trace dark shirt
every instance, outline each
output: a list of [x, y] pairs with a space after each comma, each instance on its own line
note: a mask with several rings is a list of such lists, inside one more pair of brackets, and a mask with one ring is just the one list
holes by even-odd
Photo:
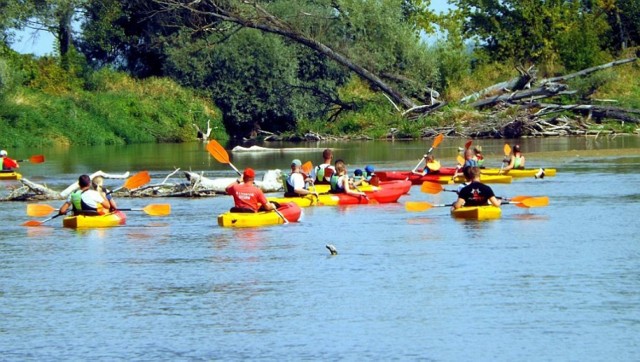
[[475, 181], [462, 188], [459, 193], [459, 197], [465, 201], [465, 206], [476, 206], [487, 205], [489, 199], [495, 195], [492, 189], [488, 186], [479, 182]]

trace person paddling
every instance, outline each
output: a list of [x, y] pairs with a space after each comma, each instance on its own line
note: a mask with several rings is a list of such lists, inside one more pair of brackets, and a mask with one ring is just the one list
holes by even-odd
[[366, 194], [362, 192], [352, 190], [351, 187], [349, 177], [346, 166], [343, 160], [337, 160], [335, 164], [335, 168], [336, 172], [331, 177], [330, 184], [332, 193], [345, 193], [349, 195], [360, 197], [362, 196], [366, 196]]
[[436, 160], [434, 155], [432, 154], [425, 154], [423, 157], [425, 161], [425, 165], [422, 171], [423, 172], [420, 172], [412, 171], [412, 173], [423, 176], [429, 174], [438, 174], [441, 167], [440, 162]]
[[484, 158], [482, 152], [482, 147], [479, 145], [477, 145], [473, 147], [474, 158], [476, 161], [478, 167], [482, 169], [483, 167], [484, 169]]
[[308, 185], [313, 184], [314, 180], [306, 175], [301, 171], [301, 167], [302, 163], [299, 159], [294, 159], [291, 164], [291, 174], [287, 178], [285, 184], [286, 186], [285, 195], [283, 196], [288, 197], [303, 196], [311, 194], [318, 196], [317, 192], [312, 192], [308, 190]]
[[227, 187], [225, 191], [230, 195], [233, 196], [235, 206], [230, 209], [231, 212], [252, 213], [260, 211], [266, 211], [275, 210], [276, 208], [273, 203], [268, 202], [262, 190], [254, 185], [255, 171], [251, 168], [246, 168], [243, 172], [242, 177]]
[[323, 162], [314, 168], [311, 172], [310, 177], [314, 180], [315, 184], [329, 184], [331, 176], [335, 173], [335, 168], [332, 164], [333, 154], [331, 149], [325, 149], [322, 154]]
[[489, 204], [499, 207], [501, 204], [500, 200], [496, 198], [492, 189], [488, 186], [480, 182], [480, 169], [475, 166], [470, 167], [464, 167], [463, 172], [466, 180], [470, 183], [459, 191], [458, 199], [452, 206], [452, 210], [465, 206], [481, 206]]
[[71, 206], [75, 215], [92, 215], [103, 214], [110, 209], [110, 205], [109, 201], [105, 199], [101, 193], [95, 190], [91, 189], [91, 178], [85, 174], [79, 177], [78, 182], [80, 189], [71, 193], [64, 204], [60, 207], [59, 212], [60, 215], [65, 215]]
[[117, 210], [117, 205], [115, 201], [112, 196], [111, 191], [103, 187], [103, 180], [104, 180], [102, 176], [97, 176], [92, 179], [92, 188], [100, 193], [105, 199], [109, 201], [110, 206], [109, 211], [113, 212]]
[[510, 157], [509, 164], [504, 168], [504, 172], [512, 169], [524, 169], [525, 167], [525, 158], [522, 154], [520, 149], [520, 145], [515, 145], [512, 149], [512, 153]]
[[12, 171], [15, 169], [19, 168], [19, 165], [17, 161], [12, 159], [8, 157], [8, 152], [5, 150], [0, 150], [0, 159], [2, 162], [2, 171]]
[[456, 168], [453, 178], [455, 178], [463, 174], [463, 170], [466, 168], [471, 167], [478, 167], [478, 163], [477, 162], [474, 158], [474, 154], [473, 150], [467, 148], [464, 152], [464, 163]]

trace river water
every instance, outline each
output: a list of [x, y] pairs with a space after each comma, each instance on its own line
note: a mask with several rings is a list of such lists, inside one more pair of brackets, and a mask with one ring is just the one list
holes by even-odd
[[[2, 202], [5, 229], [0, 238], [0, 359], [8, 361], [75, 360], [392, 360], [475, 361], [571, 360], [575, 361], [636, 360], [640, 349], [640, 240], [637, 227], [640, 196], [640, 137], [593, 137], [520, 140], [529, 165], [558, 168], [557, 177], [522, 179], [508, 185], [492, 185], [497, 195], [546, 195], [551, 199], [548, 207], [527, 210], [507, 205], [500, 220], [483, 222], [455, 221], [444, 207], [410, 214], [402, 204], [407, 201], [452, 202], [454, 194], [426, 195], [416, 187], [397, 204], [307, 208], [300, 223], [240, 230], [218, 228], [215, 217], [233, 203], [228, 196], [197, 199], [119, 199], [120, 207], [142, 207], [151, 203], [171, 203], [171, 216], [153, 217], [130, 211], [126, 227], [81, 231], [63, 229], [58, 219], [34, 229], [20, 226], [27, 219], [24, 202]], [[176, 168], [203, 172], [208, 176], [232, 176], [230, 168], [209, 157], [202, 144], [13, 150], [10, 155], [44, 153], [48, 162], [38, 165], [22, 164], [23, 176], [61, 190], [83, 173], [149, 170], [157, 183]], [[231, 155], [237, 168], [255, 167], [259, 174], [268, 168], [285, 168], [294, 157], [319, 163], [322, 148], [329, 146], [354, 169], [371, 163], [379, 169], [405, 169], [413, 167], [431, 143], [399, 141], [262, 145], [270, 147], [309, 148], [256, 155]], [[452, 164], [462, 140], [445, 140], [435, 152], [443, 164]], [[489, 165], [500, 165], [503, 141], [481, 141]], [[324, 246], [333, 243], [339, 254], [332, 257]], [[107, 179], [108, 186], [117, 187], [123, 181]]]

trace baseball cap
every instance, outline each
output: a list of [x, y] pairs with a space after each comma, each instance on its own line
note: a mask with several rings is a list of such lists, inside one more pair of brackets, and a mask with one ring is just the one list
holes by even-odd
[[354, 175], [357, 176], [362, 176], [363, 174], [362, 170], [361, 169], [357, 169], [354, 171]]
[[255, 177], [255, 171], [251, 168], [246, 168], [243, 173], [243, 178], [244, 180], [249, 179], [247, 178], [254, 179]]
[[6, 150], [0, 150], [0, 156], [7, 156], [8, 154]]
[[365, 170], [369, 174], [374, 172], [374, 167], [371, 165], [366, 165]]
[[302, 164], [300, 160], [298, 159], [294, 159], [291, 164], [293, 166], [301, 166]]

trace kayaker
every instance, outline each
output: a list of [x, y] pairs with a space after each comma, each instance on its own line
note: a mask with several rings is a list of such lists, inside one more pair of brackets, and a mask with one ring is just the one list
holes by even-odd
[[474, 158], [476, 161], [478, 167], [480, 168], [484, 168], [483, 163], [484, 165], [484, 158], [482, 154], [482, 147], [478, 145], [477, 145], [473, 147]]
[[352, 190], [351, 187], [355, 187], [350, 184], [349, 177], [346, 166], [343, 160], [337, 160], [335, 164], [335, 168], [336, 172], [331, 177], [330, 184], [332, 193], [345, 193], [354, 196], [366, 196], [366, 194], [362, 192]]
[[456, 169], [453, 178], [455, 178], [463, 174], [464, 169], [470, 167], [478, 167], [478, 163], [477, 162], [474, 158], [474, 154], [473, 150], [469, 149], [466, 149], [464, 153], [464, 161], [463, 165], [459, 165]]
[[512, 149], [512, 153], [510, 157], [509, 164], [504, 168], [504, 172], [512, 169], [524, 169], [525, 167], [525, 158], [522, 154], [520, 149], [520, 145], [514, 145]]
[[275, 207], [272, 203], [268, 202], [262, 190], [254, 185], [255, 171], [251, 168], [246, 168], [243, 173], [240, 179], [236, 180], [236, 182], [228, 186], [225, 191], [233, 197], [235, 205], [229, 210], [232, 212], [254, 213], [260, 211], [267, 211], [274, 210]]
[[332, 164], [333, 154], [331, 149], [325, 149], [322, 155], [323, 159], [323, 163], [316, 166], [311, 172], [310, 177], [314, 180], [315, 184], [329, 184], [331, 176], [335, 173], [335, 168]]
[[12, 159], [8, 157], [8, 152], [5, 150], [0, 150], [0, 157], [2, 160], [2, 170], [5, 171], [11, 171], [20, 167], [17, 161]]
[[317, 192], [312, 192], [308, 190], [308, 185], [313, 184], [314, 180], [306, 175], [301, 171], [301, 167], [302, 163], [299, 159], [294, 159], [291, 164], [291, 174], [287, 177], [286, 184], [285, 197], [305, 196], [311, 194], [318, 196]]
[[110, 203], [98, 191], [91, 189], [91, 180], [89, 176], [85, 174], [80, 176], [78, 180], [79, 189], [71, 193], [64, 204], [59, 208], [59, 215], [65, 215], [71, 206], [75, 215], [80, 215], [85, 214], [89, 215], [102, 214], [106, 213], [105, 210], [110, 210]]
[[496, 198], [492, 189], [488, 186], [480, 182], [480, 170], [476, 165], [471, 167], [465, 167], [463, 172], [466, 180], [470, 183], [459, 191], [458, 200], [452, 205], [452, 209], [457, 209], [463, 206], [481, 206], [489, 204], [499, 207], [501, 203], [499, 199]]
[[374, 166], [370, 165], [366, 165], [364, 171], [363, 175], [365, 180], [370, 184], [374, 186], [379, 186], [380, 181], [378, 176], [376, 174], [375, 176], [375, 171]]
[[111, 191], [103, 187], [103, 177], [101, 176], [97, 176], [92, 179], [92, 188], [100, 193], [105, 199], [109, 201], [110, 206], [109, 211], [113, 212], [117, 210], [117, 205], [115, 201], [112, 196]]
[[415, 174], [422, 176], [429, 174], [435, 174], [439, 173], [441, 166], [439, 161], [435, 160], [435, 156], [432, 154], [425, 154], [423, 157], [425, 161], [425, 165], [422, 171], [422, 172], [411, 171], [414, 175]]

